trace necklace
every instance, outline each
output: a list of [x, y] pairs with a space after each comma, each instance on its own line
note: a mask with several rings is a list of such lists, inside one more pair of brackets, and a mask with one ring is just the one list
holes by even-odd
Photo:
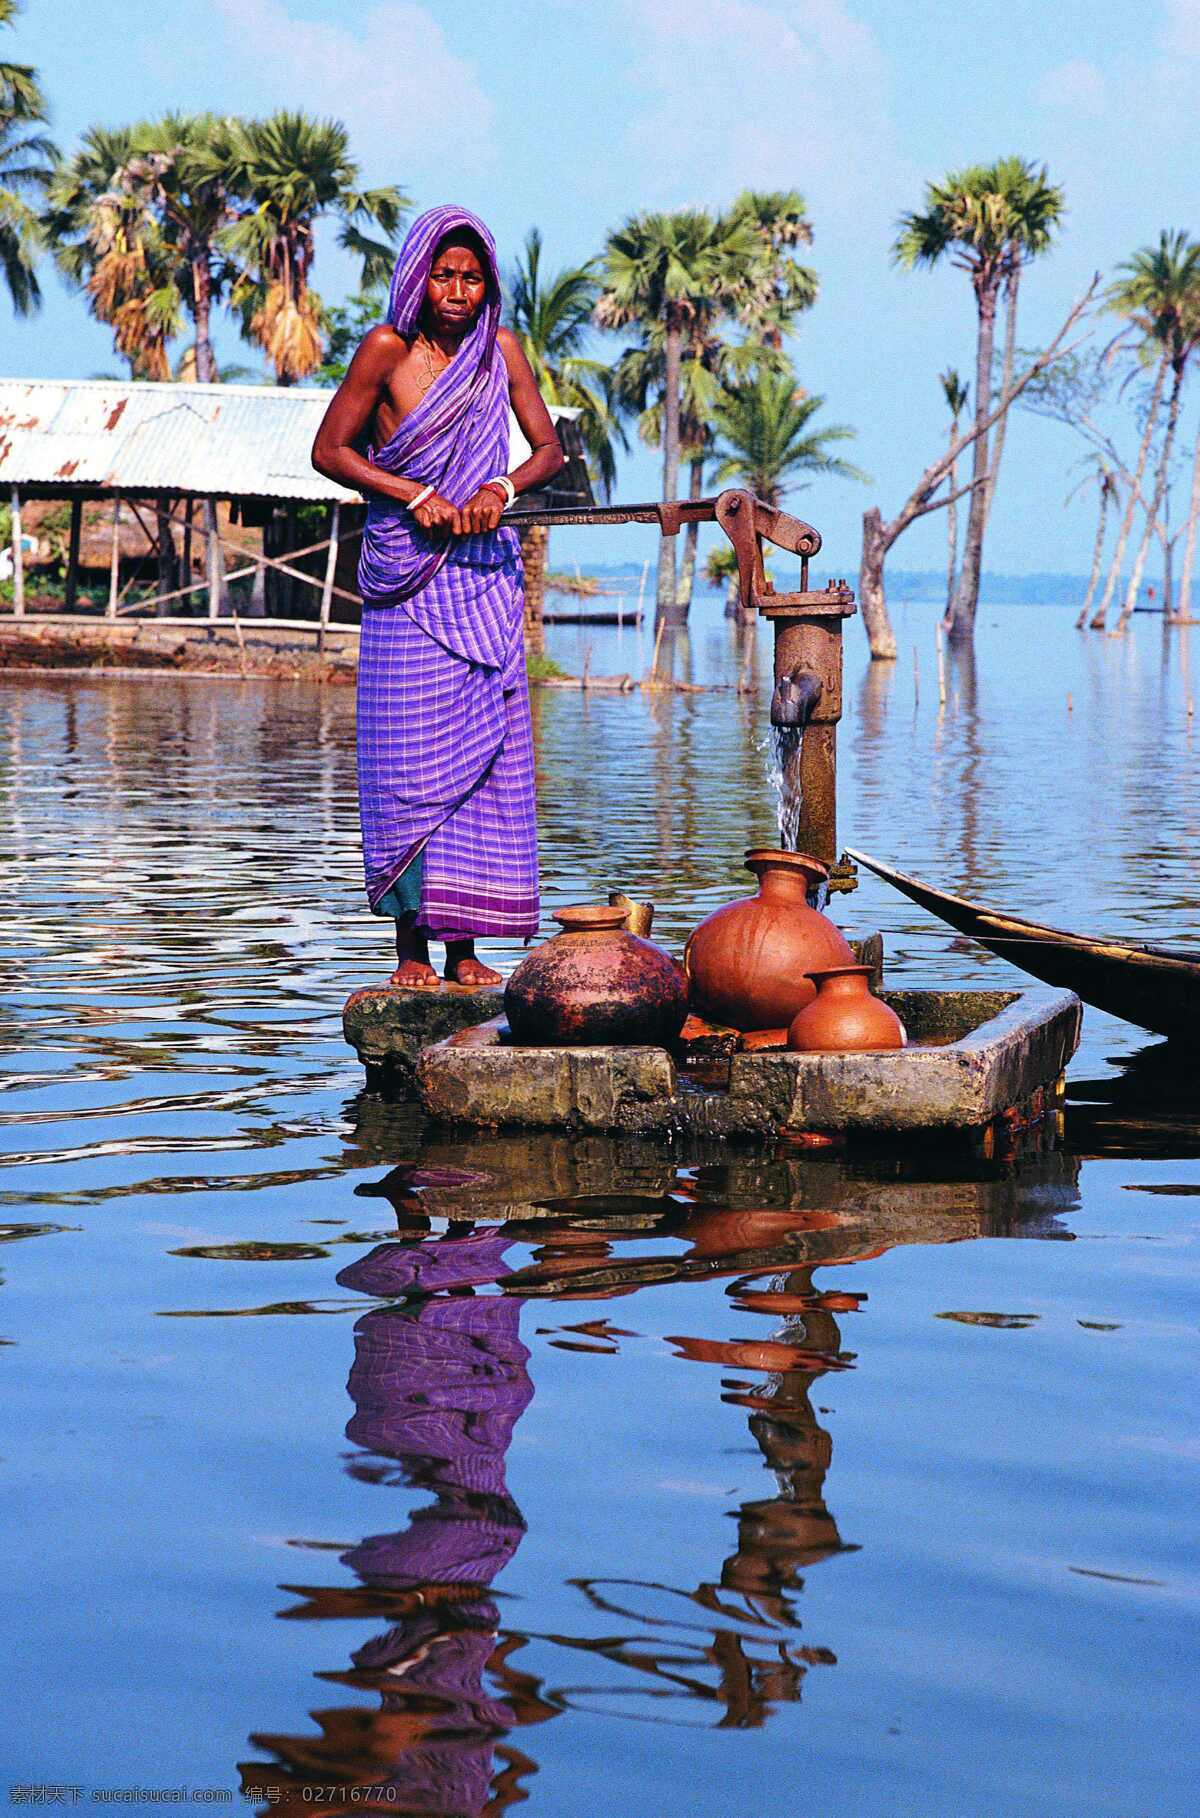
[[430, 389], [435, 380], [450, 362], [448, 358], [442, 360], [441, 364], [435, 368], [433, 357], [434, 350], [433, 345], [422, 332], [418, 336], [414, 351], [418, 351], [423, 355], [425, 374], [423, 381], [418, 376], [418, 381], [422, 395]]

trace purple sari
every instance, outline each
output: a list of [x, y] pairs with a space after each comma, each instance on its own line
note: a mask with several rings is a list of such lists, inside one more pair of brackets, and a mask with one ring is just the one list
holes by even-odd
[[[539, 913], [533, 754], [523, 643], [523, 586], [518, 539], [511, 527], [464, 538], [434, 539], [394, 500], [369, 502], [358, 575], [363, 604], [358, 686], [358, 768], [367, 894], [375, 913], [412, 917], [420, 930], [438, 940], [536, 933]], [[406, 339], [415, 336], [436, 249], [455, 228], [472, 230], [484, 248], [488, 293], [477, 320], [453, 359], [387, 443], [368, 452], [373, 465], [435, 487], [454, 504], [464, 504], [487, 479], [507, 472], [509, 411], [507, 371], [496, 341], [501, 295], [494, 242], [484, 223], [463, 209], [443, 206], [420, 217], [405, 240], [392, 280], [388, 321]]]

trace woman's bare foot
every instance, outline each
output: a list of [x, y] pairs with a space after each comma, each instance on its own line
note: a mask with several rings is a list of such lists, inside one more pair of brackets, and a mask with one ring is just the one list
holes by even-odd
[[475, 956], [473, 942], [463, 942], [447, 943], [445, 977], [449, 981], [468, 988], [480, 988], [500, 984], [502, 975], [486, 965]]
[[425, 938], [416, 934], [411, 925], [398, 921], [396, 927], [396, 947], [398, 964], [389, 981], [392, 986], [414, 989], [437, 989], [440, 982], [429, 960], [428, 943]]
[[414, 958], [410, 958], [401, 962], [394, 971], [389, 982], [392, 986], [415, 989], [437, 989], [440, 983], [437, 974], [428, 961], [421, 961]]

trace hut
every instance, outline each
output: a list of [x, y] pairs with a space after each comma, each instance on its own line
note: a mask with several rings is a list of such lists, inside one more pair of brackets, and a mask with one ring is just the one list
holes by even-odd
[[[11, 504], [13, 615], [26, 612], [30, 531], [41, 557], [63, 562], [63, 612], [81, 610], [80, 578], [101, 545], [107, 558], [106, 619], [247, 616], [271, 625], [322, 630], [332, 622], [356, 623], [359, 604], [353, 581], [365, 509], [361, 497], [318, 474], [309, 462], [312, 442], [331, 395], [327, 389], [191, 383], [0, 378], [0, 496]], [[575, 412], [553, 409], [568, 462], [543, 505], [590, 505], [591, 496]], [[517, 466], [529, 451], [514, 420], [512, 459]]]

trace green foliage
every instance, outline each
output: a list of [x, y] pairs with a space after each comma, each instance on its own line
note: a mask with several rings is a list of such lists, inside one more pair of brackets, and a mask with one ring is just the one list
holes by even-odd
[[761, 247], [753, 227], [744, 219], [714, 218], [703, 210], [687, 209], [670, 213], [652, 212], [632, 216], [609, 237], [604, 258], [603, 288], [596, 307], [596, 321], [603, 327], [617, 329], [633, 325], [643, 329], [655, 321], [678, 327], [692, 320], [699, 312], [732, 313], [739, 294], [742, 273], [754, 266]]
[[133, 377], [167, 380], [172, 376], [167, 347], [189, 313], [196, 325], [198, 377], [213, 377], [207, 312], [221, 300], [235, 274], [217, 241], [232, 212], [226, 186], [214, 169], [215, 147], [226, 137], [229, 123], [212, 115], [168, 115], [160, 120], [115, 128], [90, 127], [76, 153], [59, 166], [50, 188], [44, 226], [62, 272], [85, 288], [93, 314], [114, 328], [114, 346], [129, 362]]
[[522, 256], [506, 276], [507, 321], [528, 359], [546, 403], [576, 410], [592, 477], [606, 495], [615, 481], [615, 445], [627, 446], [614, 406], [612, 374], [606, 365], [585, 353], [600, 288], [594, 260], [581, 267], [566, 267], [547, 277], [542, 270], [542, 237], [535, 227], [528, 232]]
[[[221, 234], [221, 246], [239, 269], [234, 299], [240, 308], [244, 333], [264, 349], [281, 384], [308, 378], [321, 366], [323, 307], [310, 285], [316, 220], [330, 213], [341, 219], [340, 245], [361, 257], [361, 284], [367, 287], [386, 278], [394, 261], [393, 245], [409, 200], [396, 186], [366, 190], [359, 184], [359, 167], [350, 156], [348, 135], [343, 124], [284, 109], [265, 119], [231, 121], [227, 144], [216, 152], [221, 174], [234, 201], [234, 218]], [[365, 230], [375, 226], [386, 238], [378, 241]]]
[[534, 682], [568, 677], [566, 672], [542, 651], [526, 650], [526, 667], [529, 680]]
[[[44, 243], [38, 213], [58, 152], [49, 138], [35, 128], [48, 120], [48, 110], [36, 71], [28, 65], [0, 60], [0, 271], [16, 314], [25, 316], [40, 306], [41, 294], [35, 268]], [[15, 0], [0, 0], [0, 27], [14, 25], [17, 9]]]
[[967, 408], [969, 397], [969, 385], [962, 380], [956, 370], [951, 367], [939, 375], [939, 381], [945, 401], [950, 412], [952, 423], [956, 429], [960, 418]]
[[1107, 309], [1127, 319], [1144, 341], [1179, 367], [1183, 366], [1200, 340], [1200, 245], [1183, 232], [1162, 230], [1157, 246], [1142, 248], [1118, 268], [1122, 275], [1109, 286], [1105, 299]]
[[[781, 343], [797, 314], [811, 306], [817, 296], [817, 275], [790, 256], [794, 247], [812, 242], [811, 228], [800, 193], [744, 191], [721, 217], [686, 210], [675, 216], [638, 216], [609, 241], [608, 282], [596, 316], [606, 326], [638, 325], [641, 339], [622, 353], [613, 372], [616, 401], [636, 418], [638, 434], [650, 447], [661, 445], [666, 374], [666, 333], [669, 320], [682, 328], [680, 372], [680, 442], [684, 459], [702, 459], [713, 443], [713, 414], [725, 385], [745, 379], [751, 367], [788, 366]], [[734, 323], [746, 333], [742, 341], [730, 343], [725, 327]]]
[[829, 445], [854, 438], [856, 431], [844, 425], [813, 425], [813, 419], [825, 403], [823, 396], [808, 396], [797, 388], [795, 374], [762, 366], [743, 382], [724, 390], [714, 410], [714, 422], [721, 441], [717, 481], [744, 485], [769, 504], [778, 505], [786, 492], [807, 484], [807, 477], [818, 474], [865, 480], [862, 471], [829, 451]]
[[341, 220], [341, 243], [361, 256], [364, 286], [376, 283], [392, 266], [392, 247], [363, 231], [374, 224], [390, 239], [398, 229], [407, 201], [396, 188], [363, 189], [341, 124], [283, 110], [264, 120], [179, 114], [116, 129], [90, 128], [77, 152], [56, 171], [43, 224], [64, 274], [85, 288], [94, 314], [114, 327], [115, 344], [138, 377], [171, 378], [166, 346], [189, 313], [196, 324], [196, 377], [216, 378], [208, 332], [208, 309], [227, 300], [239, 315], [243, 334], [263, 348], [282, 383], [310, 376], [321, 362], [324, 309], [310, 282], [316, 220], [332, 212]]
[[1063, 190], [1049, 182], [1046, 170], [1014, 156], [987, 163], [968, 166], [926, 186], [924, 209], [902, 216], [892, 255], [901, 266], [934, 265], [944, 257], [970, 272], [978, 293], [993, 291], [1023, 261], [1043, 253], [1048, 247], [1066, 209]]
[[326, 310], [324, 322], [324, 360], [314, 376], [320, 384], [335, 386], [345, 377], [355, 350], [367, 333], [385, 319], [387, 306], [387, 286], [381, 283], [365, 286], [344, 303]]

